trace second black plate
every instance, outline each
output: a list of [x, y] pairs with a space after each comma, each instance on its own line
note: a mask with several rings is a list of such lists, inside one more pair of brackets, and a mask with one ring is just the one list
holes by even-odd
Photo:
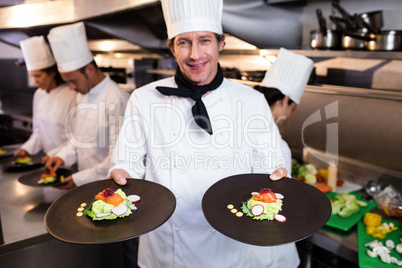
[[60, 168], [56, 171], [57, 178], [55, 182], [54, 183], [44, 184], [38, 184], [38, 182], [42, 174], [46, 172], [47, 171], [43, 168], [40, 169], [32, 172], [28, 174], [26, 174], [22, 176], [18, 179], [19, 182], [25, 185], [37, 187], [43, 187], [58, 186], [64, 184], [60, 181], [60, 177], [63, 176], [65, 178], [73, 174], [73, 171], [68, 169]]
[[[330, 217], [331, 213], [331, 205], [329, 199], [320, 191], [312, 186], [294, 179], [284, 178], [277, 181], [271, 181], [266, 174], [241, 174], [225, 178], [217, 182], [208, 189], [204, 195], [202, 201], [202, 207], [204, 216], [214, 229], [231, 238], [244, 243], [263, 246], [283, 244], [298, 241], [307, 237], [316, 232], [323, 227]], [[287, 218], [286, 222], [281, 222], [264, 220], [262, 221], [255, 220], [245, 215], [238, 217], [227, 208], [228, 204], [233, 204], [236, 209], [240, 212], [242, 203], [251, 197], [251, 192], [258, 192], [263, 188], [270, 188], [276, 193], [280, 193], [284, 196], [281, 214]]]

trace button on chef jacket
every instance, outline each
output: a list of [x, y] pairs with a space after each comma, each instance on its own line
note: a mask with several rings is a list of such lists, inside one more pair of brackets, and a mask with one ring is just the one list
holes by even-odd
[[64, 160], [66, 167], [78, 163], [78, 172], [72, 175], [74, 181], [77, 186], [90, 182], [106, 178], [108, 170], [111, 166], [110, 159], [119, 131], [124, 112], [129, 96], [129, 94], [122, 89], [107, 75], [102, 81], [90, 90], [90, 92], [84, 95], [79, 93], [77, 95], [77, 104], [76, 109], [69, 114], [71, 119], [71, 134], [68, 134], [68, 143], [55, 155]]
[[71, 108], [75, 106], [76, 100], [76, 93], [68, 88], [68, 84], [62, 84], [48, 93], [44, 90], [39, 88], [35, 91], [33, 98], [33, 115], [32, 119], [33, 127], [31, 137], [20, 147], [30, 154], [36, 154], [43, 150], [47, 155], [52, 156], [57, 152], [57, 148], [67, 141], [64, 129], [64, 121], [67, 114]]
[[[280, 145], [281, 137], [271, 115], [270, 110], [262, 94], [244, 85], [225, 79], [220, 87], [202, 98], [212, 123], [213, 135], [209, 134], [195, 124], [191, 111], [194, 101], [189, 98], [173, 96], [164, 96], [155, 89], [158, 86], [177, 87], [173, 78], [166, 78], [133, 91], [127, 106], [124, 122], [112, 158], [113, 166], [111, 170], [120, 168], [125, 170], [134, 178], [141, 178], [158, 183], [170, 189], [176, 197], [176, 208], [171, 218], [159, 228], [140, 237], [139, 254], [139, 263], [141, 267], [297, 267], [299, 260], [296, 248], [294, 243], [271, 247], [250, 245], [236, 241], [221, 234], [211, 227], [203, 216], [201, 205], [202, 198], [207, 189], [217, 181], [228, 176], [244, 173], [269, 173], [284, 164]], [[257, 160], [250, 166], [251, 158], [256, 159], [274, 159], [272, 164], [259, 164]], [[244, 138], [246, 132], [248, 139]]]

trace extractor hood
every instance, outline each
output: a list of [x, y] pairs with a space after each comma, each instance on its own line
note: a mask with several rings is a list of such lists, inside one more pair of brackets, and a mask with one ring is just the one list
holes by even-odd
[[[42, 35], [46, 37], [50, 29], [56, 26], [81, 21], [85, 22], [88, 40], [121, 40], [135, 45], [135, 50], [142, 50], [163, 55], [170, 55], [166, 42], [167, 35], [160, 2], [160, 0], [32, 0], [23, 3], [0, 8], [0, 40], [19, 47], [19, 41], [31, 36]], [[291, 49], [298, 48], [301, 34], [302, 4], [296, 3], [277, 5], [272, 5], [263, 0], [224, 0], [224, 8], [222, 21], [224, 32], [259, 48], [278, 48], [282, 46]]]

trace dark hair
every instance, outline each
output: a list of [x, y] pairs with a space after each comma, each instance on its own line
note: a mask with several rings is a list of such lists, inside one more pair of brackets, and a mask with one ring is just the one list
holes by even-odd
[[61, 76], [57, 68], [57, 66], [55, 63], [54, 65], [44, 69], [42, 69], [43, 72], [50, 73], [55, 73], [55, 77], [54, 77], [56, 82], [56, 86], [59, 86], [64, 83], [64, 81]]
[[[270, 106], [271, 106], [276, 103], [276, 102], [285, 98], [285, 96], [281, 91], [276, 88], [260, 86], [261, 85], [258, 85], [254, 86], [254, 90], [255, 89], [263, 94], [269, 105]], [[294, 102], [289, 98], [288, 104], [290, 105]]]
[[[225, 38], [225, 35], [223, 34], [219, 34], [215, 33], [215, 35], [219, 44], [219, 42], [224, 42]], [[167, 45], [169, 48], [173, 48], [175, 37], [172, 38], [167, 41]]]
[[90, 64], [95, 65], [93, 66], [97, 69], [99, 69], [95, 61], [96, 60], [92, 60], [92, 61], [79, 69], [77, 70], [79, 71], [86, 76], [85, 70], [86, 66]]

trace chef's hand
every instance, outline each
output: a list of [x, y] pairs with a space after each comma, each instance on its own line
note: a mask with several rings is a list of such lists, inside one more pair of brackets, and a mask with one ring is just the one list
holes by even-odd
[[46, 155], [42, 157], [41, 162], [42, 165], [46, 165], [47, 161], [51, 158], [47, 155]]
[[108, 179], [113, 179], [117, 184], [121, 185], [125, 185], [127, 182], [126, 178], [128, 178], [131, 176], [125, 170], [121, 169], [115, 169], [113, 170], [112, 170]]
[[19, 149], [18, 150], [14, 152], [14, 156], [18, 156], [22, 157], [24, 156], [28, 156], [28, 152], [25, 150], [21, 148]]
[[45, 168], [54, 172], [56, 172], [56, 171], [60, 166], [64, 164], [64, 160], [59, 157], [52, 157], [50, 158], [49, 158], [45, 165]]
[[55, 186], [55, 188], [62, 189], [70, 190], [76, 187], [77, 187], [74, 181], [72, 176], [70, 176], [65, 178], [61, 181], [63, 184], [59, 186]]
[[279, 180], [287, 175], [287, 170], [284, 168], [279, 168], [277, 169], [273, 172], [271, 173], [270, 178], [270, 179], [274, 181]]

